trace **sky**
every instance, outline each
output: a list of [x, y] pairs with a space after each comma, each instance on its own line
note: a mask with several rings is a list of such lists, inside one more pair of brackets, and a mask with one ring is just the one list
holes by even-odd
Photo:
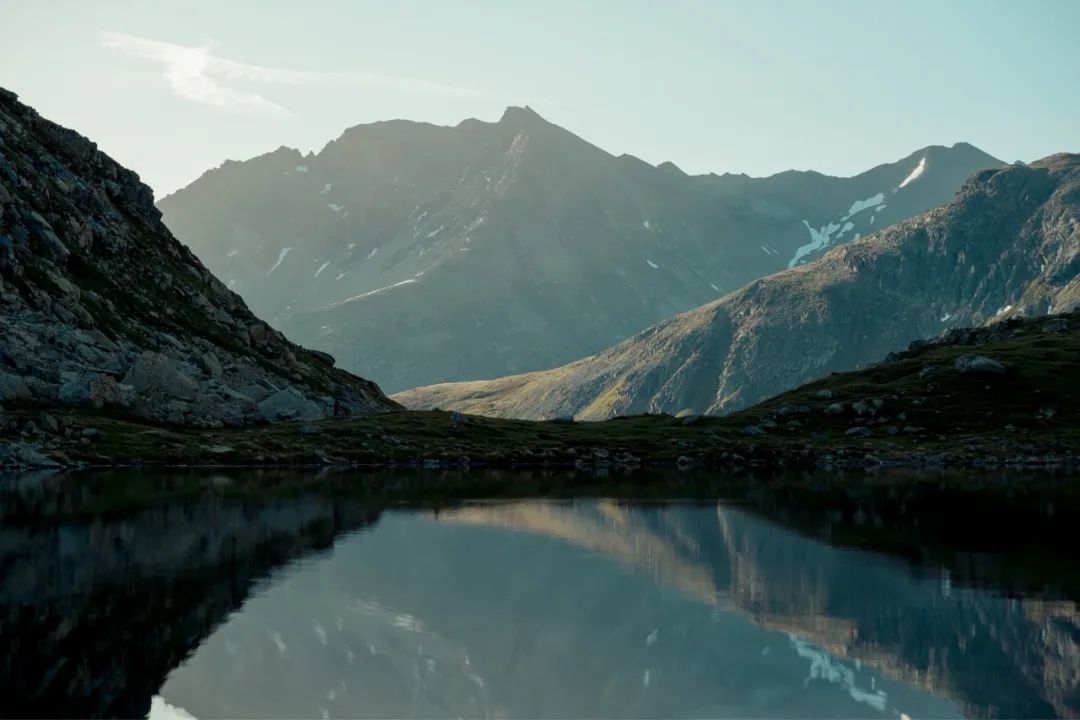
[[247, 159], [284, 145], [315, 152], [353, 125], [398, 117], [452, 126], [468, 117], [496, 121], [507, 105], [531, 105], [539, 114], [614, 154], [628, 153], [655, 164], [670, 160], [690, 173], [731, 172], [766, 175], [794, 168], [848, 176], [929, 145], [967, 141], [1006, 161], [1029, 161], [1060, 151], [1080, 152], [1080, 0], [790, 1], [489, 0], [281, 1], [125, 0], [0, 0], [0, 84], [52, 120], [76, 129], [147, 181], [161, 198], [229, 159]]

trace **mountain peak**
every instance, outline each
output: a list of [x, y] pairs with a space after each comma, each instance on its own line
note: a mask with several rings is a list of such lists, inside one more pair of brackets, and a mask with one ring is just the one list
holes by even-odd
[[541, 123], [547, 123], [544, 119], [529, 106], [508, 106], [499, 121], [500, 124], [510, 124], [519, 125]]

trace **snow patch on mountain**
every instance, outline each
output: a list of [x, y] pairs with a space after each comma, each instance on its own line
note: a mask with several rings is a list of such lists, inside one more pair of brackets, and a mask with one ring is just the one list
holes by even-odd
[[885, 198], [884, 193], [880, 192], [869, 198], [855, 201], [851, 206], [847, 214], [841, 219], [846, 221], [856, 214], [870, 208], [875, 208], [883, 204]]
[[264, 274], [268, 277], [272, 273], [279, 267], [290, 252], [294, 248], [290, 247], [285, 247], [280, 250], [277, 260], [271, 268]]
[[906, 186], [920, 177], [924, 173], [926, 162], [926, 158], [924, 157], [920, 159], [918, 164], [912, 171], [901, 183], [898, 187], [898, 189]]
[[792, 268], [796, 266], [801, 259], [814, 252], [828, 247], [832, 241], [832, 235], [842, 227], [837, 223], [831, 222], [818, 229], [814, 229], [804, 218], [803, 222], [807, 229], [810, 235], [810, 242], [799, 247], [788, 264], [788, 268]]
[[652, 268], [654, 269], [658, 269], [659, 267], [658, 265], [651, 260], [650, 259], [646, 259], [646, 263]]
[[417, 278], [408, 278], [408, 279], [383, 287], [347, 298], [329, 305], [324, 309], [330, 309], [358, 300], [378, 294], [394, 288], [418, 282]]
[[316, 278], [329, 266], [330, 262], [324, 262], [318, 269], [312, 278]]

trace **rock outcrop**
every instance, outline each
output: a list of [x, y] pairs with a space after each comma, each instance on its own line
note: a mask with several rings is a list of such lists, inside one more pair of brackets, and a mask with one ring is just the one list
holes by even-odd
[[115, 409], [175, 424], [237, 425], [257, 421], [371, 413], [395, 407], [373, 383], [332, 368], [325, 360], [294, 344], [251, 313], [240, 297], [228, 290], [163, 226], [150, 189], [85, 138], [44, 119], [9, 92], [0, 89], [0, 402], [28, 402]]
[[536, 419], [574, 415], [582, 420], [645, 412], [727, 413], [835, 371], [849, 370], [877, 362], [894, 349], [964, 326], [974, 326], [1015, 316], [1065, 313], [1080, 305], [1080, 155], [1060, 154], [1026, 165], [976, 172], [951, 203], [858, 241], [836, 248], [812, 263], [759, 280], [712, 303], [659, 324], [599, 354], [555, 369], [489, 381], [438, 385], [416, 389], [394, 396], [408, 407], [448, 409], [504, 417]]

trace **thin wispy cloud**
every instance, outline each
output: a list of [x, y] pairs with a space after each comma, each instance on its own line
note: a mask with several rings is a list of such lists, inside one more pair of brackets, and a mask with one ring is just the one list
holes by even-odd
[[163, 66], [162, 78], [176, 96], [190, 101], [225, 108], [237, 108], [279, 113], [289, 113], [285, 107], [250, 89], [238, 89], [237, 84], [288, 85], [330, 84], [375, 86], [390, 89], [489, 98], [497, 97], [480, 91], [408, 78], [370, 74], [304, 71], [245, 63], [220, 57], [212, 53], [212, 44], [187, 46], [115, 32], [102, 32], [102, 42], [106, 47], [118, 50], [129, 56], [147, 60]]

